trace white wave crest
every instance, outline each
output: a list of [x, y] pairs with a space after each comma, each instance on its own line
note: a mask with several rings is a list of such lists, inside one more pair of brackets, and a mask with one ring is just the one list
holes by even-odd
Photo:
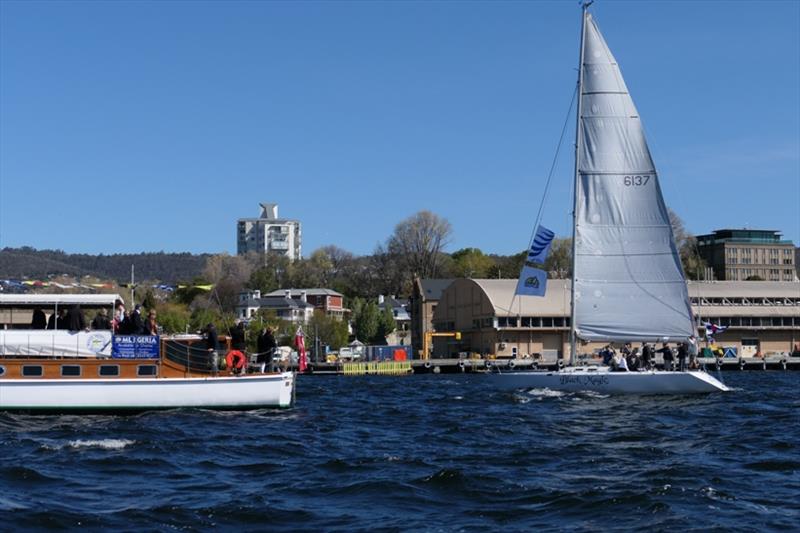
[[531, 389], [528, 393], [529, 395], [537, 397], [561, 397], [566, 395], [565, 391], [552, 390], [548, 388], [541, 389]]
[[123, 439], [108, 439], [86, 440], [78, 439], [67, 443], [68, 447], [73, 449], [92, 448], [97, 448], [109, 450], [120, 450], [135, 443], [135, 440]]

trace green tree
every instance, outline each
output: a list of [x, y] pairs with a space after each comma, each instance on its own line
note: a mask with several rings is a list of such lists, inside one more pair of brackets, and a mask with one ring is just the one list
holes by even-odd
[[177, 302], [165, 302], [160, 304], [156, 305], [157, 317], [157, 322], [163, 329], [164, 333], [184, 333], [189, 325], [191, 316], [187, 306]]
[[451, 254], [452, 262], [450, 266], [450, 272], [454, 277], [465, 278], [486, 278], [495, 267], [495, 262], [489, 257], [484, 254], [480, 249], [474, 248], [464, 248]]
[[333, 350], [337, 350], [347, 344], [349, 334], [346, 322], [333, 317], [327, 316], [323, 311], [317, 310], [311, 318], [304, 329], [307, 336], [307, 343], [313, 347], [314, 336], [318, 337], [321, 345], [327, 345]]
[[358, 315], [354, 317], [354, 329], [356, 338], [364, 342], [370, 342], [375, 338], [378, 331], [379, 319], [379, 311], [377, 305], [373, 302], [368, 302], [362, 305]]
[[150, 310], [156, 308], [156, 301], [152, 290], [148, 289], [143, 299], [142, 304], [145, 309]]
[[703, 277], [707, 264], [704, 259], [700, 256], [695, 237], [685, 229], [685, 226], [682, 220], [672, 209], [668, 208], [668, 215], [671, 224], [676, 245], [681, 261], [684, 274], [688, 279], [697, 280]]
[[394, 318], [393, 312], [390, 306], [386, 305], [380, 313], [378, 317], [378, 325], [375, 337], [372, 341], [376, 344], [386, 344], [386, 337], [396, 330], [396, 322]]
[[572, 269], [572, 264], [571, 260], [572, 254], [572, 238], [557, 238], [553, 240], [547, 257], [543, 265], [543, 269], [548, 272], [548, 277], [552, 279], [565, 279], [571, 277]]

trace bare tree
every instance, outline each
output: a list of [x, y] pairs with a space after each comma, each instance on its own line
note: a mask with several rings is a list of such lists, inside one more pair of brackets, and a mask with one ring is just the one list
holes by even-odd
[[696, 238], [686, 230], [682, 220], [671, 208], [667, 208], [670, 222], [672, 228], [675, 241], [680, 257], [685, 276], [689, 279], [700, 279], [704, 272], [707, 265], [704, 259], [700, 256]]
[[203, 277], [214, 286], [208, 297], [208, 304], [212, 306], [216, 303], [222, 311], [232, 311], [236, 304], [238, 294], [244, 287], [251, 275], [253, 267], [243, 256], [232, 256], [225, 254], [210, 256], [203, 271]]
[[423, 278], [437, 277], [440, 255], [448, 243], [452, 233], [452, 227], [448, 221], [429, 211], [421, 211], [397, 224], [393, 233], [387, 241], [388, 252], [405, 266], [405, 275], [409, 280], [416, 276]]

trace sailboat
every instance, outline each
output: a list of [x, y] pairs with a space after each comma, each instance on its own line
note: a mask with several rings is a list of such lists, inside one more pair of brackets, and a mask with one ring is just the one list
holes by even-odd
[[[704, 371], [650, 371], [612, 372], [608, 367], [576, 366], [576, 350], [579, 342], [685, 342], [696, 330], [685, 279], [667, 211], [641, 122], [618, 65], [588, 8], [590, 1], [583, 8], [579, 71], [573, 210], [573, 268], [571, 288], [570, 363], [558, 372], [531, 371], [491, 374], [501, 388], [547, 388], [552, 390], [581, 391], [589, 390], [607, 393], [664, 394], [704, 393], [730, 390], [724, 384]], [[538, 281], [523, 270], [522, 282]]]

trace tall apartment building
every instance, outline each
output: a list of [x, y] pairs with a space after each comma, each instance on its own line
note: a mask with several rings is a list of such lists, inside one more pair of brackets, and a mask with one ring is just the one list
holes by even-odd
[[282, 219], [278, 217], [278, 204], [260, 203], [261, 213], [259, 218], [247, 218], [239, 219], [237, 225], [237, 254], [243, 255], [249, 252], [268, 253], [275, 253], [285, 255], [292, 261], [302, 258], [301, 245], [301, 223], [297, 220]]
[[699, 254], [713, 270], [716, 280], [740, 281], [755, 277], [767, 281], [792, 281], [796, 280], [795, 257], [795, 248], [791, 240], [782, 240], [780, 231], [768, 230], [738, 229], [720, 229], [711, 234], [696, 236]]

